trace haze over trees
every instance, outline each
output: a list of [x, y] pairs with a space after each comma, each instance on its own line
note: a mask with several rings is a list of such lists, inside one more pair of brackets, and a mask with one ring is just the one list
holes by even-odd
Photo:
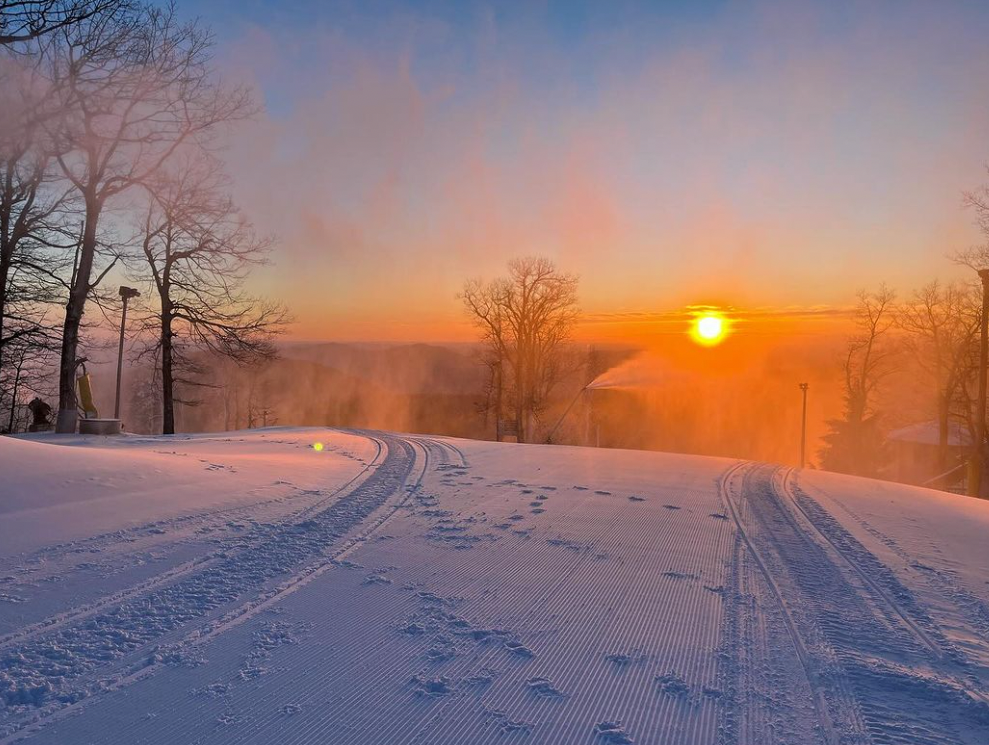
[[[174, 385], [196, 381], [176, 376], [176, 336], [187, 335], [195, 346], [245, 362], [253, 355], [271, 356], [270, 338], [285, 317], [281, 309], [242, 294], [247, 268], [258, 261], [270, 242], [258, 240], [225, 193], [219, 162], [209, 160], [230, 124], [250, 117], [257, 109], [248, 90], [219, 83], [211, 61], [211, 33], [196, 22], [181, 21], [175, 7], [116, 0], [29, 0], [0, 3], [0, 85], [5, 105], [0, 117], [0, 401], [14, 408], [30, 374], [44, 378], [40, 349], [58, 346], [58, 431], [73, 431], [77, 414], [76, 375], [86, 359], [84, 337], [86, 308], [95, 300], [104, 312], [112, 309], [113, 293], [100, 294], [106, 279], [128, 276], [155, 288], [162, 309], [153, 347], [160, 351], [163, 428], [174, 429]], [[125, 214], [144, 214], [146, 231], [136, 241], [121, 228]], [[207, 190], [201, 171], [175, 176], [195, 162], [209, 166], [215, 179]], [[134, 274], [134, 256], [144, 259], [144, 271]], [[41, 380], [29, 386], [35, 394], [45, 390]], [[30, 355], [13, 349], [17, 345], [31, 344]], [[191, 181], [199, 203], [191, 210]], [[195, 369], [187, 355], [177, 365]], [[9, 369], [7, 356], [19, 364]]]
[[825, 445], [820, 454], [823, 468], [860, 475], [875, 475], [884, 463], [883, 441], [875, 401], [877, 389], [893, 371], [892, 358], [896, 350], [889, 341], [895, 322], [893, 290], [883, 286], [874, 292], [860, 291], [854, 317], [856, 332], [849, 340], [842, 368], [844, 396], [844, 409], [842, 418], [829, 421], [830, 432], [824, 437]]
[[482, 358], [489, 371], [489, 387], [492, 392], [491, 403], [498, 426], [506, 419], [512, 422], [519, 442], [534, 442], [536, 425], [549, 397], [566, 373], [565, 349], [578, 313], [577, 300], [578, 277], [558, 270], [552, 261], [539, 257], [525, 257], [509, 261], [507, 276], [487, 282], [477, 279], [466, 281], [461, 296], [466, 312], [479, 330], [484, 349]]
[[974, 405], [971, 388], [975, 381], [981, 311], [981, 299], [979, 289], [971, 284], [957, 283], [943, 284], [935, 280], [914, 293], [913, 297], [898, 310], [898, 324], [904, 332], [904, 349], [919, 369], [922, 380], [934, 402], [933, 406], [938, 435], [938, 466], [942, 473], [949, 469], [949, 441], [952, 421], [964, 422], [969, 434], [974, 436], [975, 426]]
[[[207, 161], [196, 164], [185, 161], [177, 171], [163, 174], [147, 187], [149, 197], [146, 215], [141, 230], [141, 247], [146, 266], [152, 278], [156, 303], [145, 316], [144, 325], [155, 339], [146, 350], [155, 359], [161, 382], [164, 435], [175, 432], [176, 383], [184, 383], [188, 391], [201, 383], [204, 353], [216, 357], [226, 357], [244, 365], [275, 357], [272, 335], [284, 325], [285, 309], [244, 293], [243, 286], [251, 266], [263, 262], [271, 241], [256, 236], [250, 224], [224, 192], [225, 181], [216, 175], [216, 164]], [[180, 401], [189, 405], [199, 402], [190, 396]]]

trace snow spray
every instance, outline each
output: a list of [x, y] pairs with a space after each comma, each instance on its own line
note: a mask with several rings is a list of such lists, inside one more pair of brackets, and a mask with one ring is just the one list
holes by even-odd
[[607, 389], [640, 389], [657, 388], [668, 382], [669, 376], [661, 359], [640, 353], [635, 356], [603, 372], [586, 386], [584, 390]]

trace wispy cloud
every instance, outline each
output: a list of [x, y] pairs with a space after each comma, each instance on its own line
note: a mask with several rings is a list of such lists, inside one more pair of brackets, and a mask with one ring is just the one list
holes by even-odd
[[306, 29], [272, 23], [225, 47], [232, 71], [264, 88], [272, 110], [236, 142], [229, 154], [241, 201], [263, 230], [283, 238], [269, 289], [292, 298], [304, 335], [343, 338], [355, 330], [387, 338], [395, 317], [431, 336], [439, 327], [461, 328], [456, 292], [465, 277], [498, 273], [511, 256], [540, 252], [580, 275], [586, 326], [612, 322], [668, 324], [684, 320], [668, 313], [609, 310], [710, 303], [737, 313], [739, 320], [840, 318], [856, 289], [884, 281], [905, 289], [955, 271], [943, 256], [975, 240], [969, 217], [960, 208], [960, 193], [983, 180], [989, 107], [972, 85], [989, 77], [989, 14], [974, 6], [916, 3], [808, 4], [728, 4], [698, 25], [678, 16], [656, 20], [663, 44], [637, 28], [634, 14], [575, 38], [555, 39], [539, 9], [447, 15], [404, 12], [358, 23], [330, 16]]

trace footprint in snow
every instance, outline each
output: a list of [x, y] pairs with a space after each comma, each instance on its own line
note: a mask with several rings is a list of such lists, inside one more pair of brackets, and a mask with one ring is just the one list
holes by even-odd
[[542, 508], [536, 508], [531, 510], [531, 513], [536, 515], [544, 513], [546, 510]]
[[432, 647], [425, 653], [425, 657], [432, 662], [436, 663], [451, 660], [457, 656], [456, 650], [452, 646], [440, 644]]
[[419, 675], [414, 675], [410, 682], [414, 685], [416, 694], [425, 697], [436, 697], [446, 695], [452, 691], [449, 679], [444, 676], [437, 678], [429, 678]]
[[663, 576], [671, 579], [684, 580], [698, 580], [699, 576], [695, 574], [673, 571], [664, 572]]
[[647, 500], [643, 497], [642, 497], [631, 495], [632, 496], [628, 496], [628, 500], [634, 502], [643, 502]]
[[630, 655], [624, 654], [608, 654], [605, 658], [607, 661], [613, 664], [620, 669], [623, 669], [632, 663], [633, 659]]
[[670, 504], [667, 504], [663, 505], [665, 509], [670, 510], [677, 510], [681, 509], [679, 506]]
[[565, 694], [554, 686], [550, 679], [543, 677], [535, 677], [528, 680], [526, 684], [529, 690], [539, 697], [563, 698]]
[[612, 745], [634, 745], [634, 742], [621, 726], [620, 722], [605, 721], [597, 723], [594, 727], [594, 731], [600, 741]]
[[489, 685], [495, 680], [496, 672], [490, 669], [486, 668], [481, 671], [464, 679], [465, 684], [472, 687], [484, 687]]
[[527, 733], [533, 728], [534, 724], [524, 721], [512, 720], [505, 711], [497, 710], [487, 710], [487, 712], [498, 724], [500, 731], [505, 734], [518, 733], [522, 732]]
[[612, 492], [604, 490], [596, 490], [595, 489], [594, 494], [604, 496], [611, 496]]
[[300, 704], [290, 703], [291, 704], [286, 704], [279, 708], [279, 714], [286, 716], [291, 716], [302, 712], [302, 707]]
[[728, 520], [728, 516], [722, 513], [710, 513], [709, 516], [716, 519], [723, 520]]
[[689, 693], [689, 687], [686, 682], [674, 673], [667, 673], [662, 675], [658, 675], [654, 678], [664, 693], [673, 696], [680, 696]]
[[365, 585], [392, 584], [392, 580], [380, 574], [371, 574], [366, 577], [363, 583]]
[[519, 641], [509, 640], [504, 645], [508, 650], [521, 657], [532, 658], [536, 655], [531, 650]]
[[211, 697], [221, 697], [227, 693], [229, 686], [224, 683], [214, 683], [194, 692], [201, 692]]

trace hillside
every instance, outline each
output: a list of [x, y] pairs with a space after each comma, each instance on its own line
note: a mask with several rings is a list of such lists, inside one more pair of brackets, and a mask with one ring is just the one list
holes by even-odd
[[748, 462], [647, 452], [490, 443], [374, 432], [276, 428], [212, 436], [0, 439], [0, 743], [483, 743], [693, 744], [986, 743], [989, 736], [989, 504], [910, 487]]

